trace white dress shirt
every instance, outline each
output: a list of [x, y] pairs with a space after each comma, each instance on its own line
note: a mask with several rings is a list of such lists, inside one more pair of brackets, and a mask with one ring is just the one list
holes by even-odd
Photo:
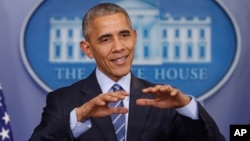
[[[120, 85], [124, 90], [125, 91], [129, 93], [130, 91], [131, 73], [129, 73], [125, 76], [121, 78], [118, 82], [114, 82], [113, 80], [108, 77], [97, 68], [96, 69], [96, 74], [97, 80], [101, 88], [102, 92], [103, 93], [107, 93], [109, 92], [111, 87], [116, 83]], [[70, 126], [74, 137], [76, 138], [78, 137], [89, 129], [91, 128], [91, 124], [90, 120], [88, 120], [81, 122], [79, 122], [78, 123], [75, 109], [73, 109], [70, 114]], [[184, 107], [180, 108], [176, 108], [177, 112], [182, 115], [189, 117], [193, 119], [198, 119], [198, 109], [197, 102], [195, 98], [191, 96], [192, 98], [191, 102], [187, 105]], [[123, 101], [125, 107], [129, 109], [129, 96], [127, 96]], [[126, 132], [127, 130], [128, 116], [129, 112], [125, 114], [126, 122]]]

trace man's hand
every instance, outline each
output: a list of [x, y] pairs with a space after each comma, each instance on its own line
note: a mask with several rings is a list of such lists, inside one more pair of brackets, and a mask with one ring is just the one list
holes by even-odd
[[123, 107], [118, 107], [114, 108], [109, 106], [109, 103], [112, 102], [116, 102], [120, 100], [123, 100], [126, 96], [130, 95], [127, 92], [123, 91], [118, 91], [116, 92], [104, 93], [100, 94], [96, 97], [85, 103], [81, 106], [76, 108], [77, 120], [78, 121], [83, 121], [88, 118], [91, 117], [103, 117], [108, 116], [112, 114], [124, 114], [128, 112], [128, 109]]
[[149, 94], [154, 94], [155, 98], [153, 99], [149, 99], [143, 98], [137, 99], [136, 104], [142, 106], [152, 106], [160, 108], [179, 108], [184, 106], [188, 104], [191, 100], [188, 96], [184, 94], [179, 90], [175, 88], [173, 88], [169, 85], [156, 85], [156, 86], [143, 89], [142, 92], [146, 94], [151, 93]]

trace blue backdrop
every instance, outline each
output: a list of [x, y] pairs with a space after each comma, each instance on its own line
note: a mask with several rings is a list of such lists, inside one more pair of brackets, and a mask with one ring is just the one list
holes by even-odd
[[[11, 120], [12, 131], [14, 136], [15, 141], [26, 141], [30, 136], [35, 126], [39, 123], [41, 116], [42, 108], [45, 104], [46, 93], [31, 77], [25, 68], [20, 55], [20, 34], [23, 27], [23, 23], [34, 7], [39, 1], [37, 0], [26, 0], [21, 2], [16, 0], [0, 0], [0, 20], [1, 18], [0, 27], [0, 82], [3, 87], [3, 92], [5, 96], [5, 101]], [[250, 43], [249, 39], [250, 35], [250, 27], [249, 29], [250, 21], [250, 0], [241, 0], [240, 2], [235, 0], [221, 0], [233, 15], [240, 29], [241, 43], [241, 54], [236, 69], [230, 78], [215, 94], [203, 101], [204, 106], [211, 115], [214, 118], [225, 137], [229, 140], [229, 124], [250, 124], [250, 95], [248, 92], [250, 73], [249, 57], [250, 51]]]

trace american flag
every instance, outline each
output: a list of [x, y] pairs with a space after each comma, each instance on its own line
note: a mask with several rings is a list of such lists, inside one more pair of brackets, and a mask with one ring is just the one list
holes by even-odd
[[0, 122], [0, 141], [13, 141], [12, 133], [10, 125], [10, 118], [7, 112], [6, 107], [4, 100], [4, 97], [1, 85], [0, 83], [0, 119], [1, 117]]

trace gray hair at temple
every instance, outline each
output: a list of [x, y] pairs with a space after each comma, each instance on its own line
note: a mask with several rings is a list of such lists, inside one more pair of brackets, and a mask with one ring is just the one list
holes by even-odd
[[93, 19], [97, 17], [110, 15], [118, 13], [122, 13], [126, 16], [127, 20], [132, 28], [131, 20], [126, 10], [118, 5], [111, 3], [101, 3], [93, 7], [87, 12], [83, 18], [82, 23], [82, 28], [83, 34], [85, 38], [86, 42], [87, 41], [90, 39], [88, 38], [90, 31], [88, 30], [92, 28], [89, 28]]

